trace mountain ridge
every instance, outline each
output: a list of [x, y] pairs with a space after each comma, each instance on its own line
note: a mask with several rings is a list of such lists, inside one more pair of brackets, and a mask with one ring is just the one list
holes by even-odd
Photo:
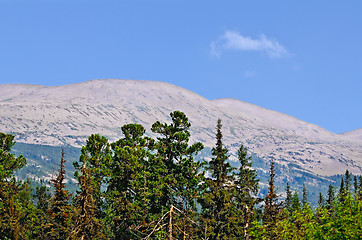
[[189, 90], [165, 82], [142, 80], [128, 80], [106, 79], [59, 86], [25, 85], [16, 85], [10, 84], [0, 85], [0, 90], [4, 93], [0, 97], [0, 104], [2, 111], [0, 115], [0, 131], [14, 133], [18, 142], [51, 145], [57, 146], [67, 144], [78, 147], [82, 145], [90, 134], [97, 133], [107, 136], [111, 140], [115, 140], [121, 137], [120, 127], [127, 123], [139, 123], [145, 126], [147, 133], [152, 136], [150, 128], [154, 121], [169, 122], [169, 113], [176, 110], [185, 112], [192, 124], [191, 131], [192, 141], [201, 141], [208, 147], [212, 147], [214, 143], [214, 131], [217, 118], [222, 118], [224, 142], [230, 149], [233, 161], [239, 144], [245, 144], [250, 151], [265, 159], [275, 158], [278, 162], [286, 166], [290, 163], [296, 164], [306, 170], [315, 174], [328, 175], [343, 173], [347, 168], [352, 172], [358, 174], [362, 173], [362, 143], [346, 134], [335, 134], [315, 125], [284, 114], [235, 99], [219, 99], [209, 100]]

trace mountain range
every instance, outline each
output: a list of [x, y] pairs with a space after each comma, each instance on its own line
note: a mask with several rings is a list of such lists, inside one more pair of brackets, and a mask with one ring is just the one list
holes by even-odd
[[176, 110], [186, 113], [190, 120], [192, 141], [200, 141], [207, 147], [211, 148], [215, 142], [215, 126], [218, 118], [222, 119], [223, 127], [224, 143], [230, 149], [231, 161], [235, 160], [235, 154], [240, 144], [244, 144], [250, 152], [263, 159], [275, 159], [277, 163], [286, 166], [291, 163], [299, 168], [311, 173], [326, 176], [343, 173], [347, 169], [355, 174], [362, 174], [362, 129], [340, 134], [330, 132], [316, 125], [305, 122], [290, 116], [235, 99], [221, 99], [209, 100], [195, 93], [185, 89], [168, 83], [153, 81], [105, 79], [61, 86], [50, 86], [15, 84], [6, 84], [0, 85], [1, 94], [0, 99], [0, 131], [14, 133], [17, 142], [24, 143], [57, 146], [70, 145], [76, 147], [82, 146], [90, 134], [97, 133], [106, 136], [112, 141], [121, 137], [120, 126], [129, 123], [140, 123], [148, 130], [147, 134], [152, 135], [150, 128], [155, 121], [170, 122], [169, 113]]

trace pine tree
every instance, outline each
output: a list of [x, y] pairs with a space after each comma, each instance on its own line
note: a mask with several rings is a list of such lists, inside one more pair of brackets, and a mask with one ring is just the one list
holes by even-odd
[[98, 134], [91, 134], [87, 140], [86, 145], [82, 147], [80, 157], [78, 162], [74, 162], [73, 164], [76, 170], [74, 175], [80, 184], [79, 174], [82, 170], [85, 162], [88, 170], [89, 168], [90, 179], [91, 177], [92, 191], [93, 197], [96, 203], [96, 211], [97, 218], [101, 219], [105, 218], [101, 210], [105, 208], [103, 200], [103, 193], [101, 192], [101, 188], [109, 174], [109, 168], [111, 164], [112, 160], [112, 155], [110, 143], [109, 143], [107, 138]]
[[290, 213], [292, 209], [292, 192], [291, 192], [289, 183], [287, 183], [286, 188], [286, 197], [284, 206]]
[[302, 199], [302, 206], [304, 207], [306, 206], [308, 202], [307, 197], [307, 190], [305, 185], [303, 182], [303, 189], [302, 194], [303, 192]]
[[49, 208], [47, 212], [50, 217], [50, 222], [47, 227], [48, 231], [48, 239], [66, 239], [68, 235], [70, 227], [71, 222], [70, 213], [70, 207], [69, 202], [70, 196], [69, 192], [65, 188], [65, 182], [64, 184], [65, 176], [65, 167], [64, 150], [62, 150], [60, 164], [60, 168], [58, 174], [55, 179], [51, 179], [55, 193], [53, 197], [50, 200]]
[[359, 193], [358, 189], [359, 191], [358, 187], [359, 183], [358, 185], [358, 179], [356, 175], [354, 177], [354, 193], [355, 199], [356, 201], [359, 197]]
[[10, 152], [15, 143], [13, 140], [14, 140], [14, 135], [10, 134], [7, 134], [0, 132], [0, 181], [2, 184], [13, 177], [14, 172], [20, 169], [26, 165], [26, 159], [21, 155], [17, 157], [13, 156], [15, 155], [11, 153]]
[[15, 143], [13, 140], [14, 136], [11, 134], [0, 133], [0, 214], [0, 239], [13, 239], [17, 240], [30, 238], [31, 233], [29, 232], [37, 220], [35, 215], [34, 206], [30, 199], [31, 193], [28, 182], [23, 182], [16, 179], [14, 175], [15, 172], [25, 166], [27, 160], [21, 155], [16, 157], [10, 152]]
[[187, 117], [183, 112], [175, 111], [169, 114], [173, 123], [170, 124], [157, 122], [153, 124], [151, 129], [153, 132], [161, 135], [157, 140], [155, 147], [157, 151], [157, 159], [164, 167], [160, 172], [163, 183], [161, 187], [162, 195], [160, 200], [161, 206], [168, 206], [168, 209], [172, 204], [182, 210], [189, 209], [193, 211], [196, 210], [196, 203], [195, 198], [199, 194], [197, 194], [201, 180], [203, 179], [203, 175], [200, 171], [202, 164], [194, 161], [194, 156], [203, 149], [203, 145], [199, 142], [189, 146], [189, 140], [190, 134], [189, 129], [191, 125]]
[[[153, 144], [153, 140], [144, 136], [145, 130], [143, 126], [138, 124], [128, 124], [121, 127], [124, 137], [113, 143], [112, 146], [114, 153], [111, 169], [109, 183], [107, 189], [107, 197], [109, 204], [109, 213], [112, 217], [112, 231], [115, 239], [132, 239], [136, 235], [135, 230], [141, 223], [145, 224], [149, 222], [152, 217], [152, 213], [150, 210], [150, 202], [153, 196], [152, 192], [157, 186], [151, 184], [152, 180], [150, 176], [149, 164], [147, 160], [150, 154], [148, 148]], [[154, 165], [152, 167], [158, 167]]]
[[[227, 160], [229, 156], [227, 148], [225, 148], [222, 142], [222, 138], [223, 136], [221, 130], [222, 125], [220, 120], [218, 118], [216, 130], [216, 146], [212, 148], [212, 158], [207, 167], [206, 168], [211, 176], [206, 181], [206, 189], [204, 196], [201, 200], [202, 210], [202, 218], [209, 239], [231, 239], [233, 236], [234, 229], [232, 229], [233, 221], [235, 222], [232, 215], [234, 206], [231, 200], [233, 196], [232, 187], [233, 177], [231, 173], [234, 169]], [[244, 155], [244, 152], [240, 153]]]
[[[175, 207], [191, 218], [195, 218], [197, 212], [196, 205], [196, 201], [199, 197], [200, 185], [204, 177], [201, 171], [202, 163], [194, 161], [194, 156], [203, 149], [203, 145], [199, 142], [189, 145], [190, 132], [189, 131], [191, 125], [186, 115], [182, 112], [178, 111], [170, 112], [171, 124], [157, 122], [152, 125], [151, 130], [158, 135], [155, 145], [156, 154], [151, 158], [151, 162], [156, 163], [157, 169], [156, 168], [157, 176], [153, 175], [154, 179], [158, 178], [159, 185], [156, 187], [160, 194], [153, 205], [152, 210], [157, 210], [161, 213], [170, 210], [171, 206]], [[189, 225], [182, 227], [183, 232], [191, 230]], [[182, 239], [183, 236], [176, 236]]]
[[333, 206], [335, 198], [335, 194], [333, 186], [330, 183], [328, 190], [327, 206], [328, 207], [326, 208], [330, 210]]
[[359, 183], [358, 190], [359, 188], [358, 193], [359, 197], [362, 198], [362, 175], [360, 175], [359, 178]]
[[51, 197], [49, 188], [48, 188], [43, 180], [40, 180], [40, 186], [37, 186], [33, 195], [34, 200], [35, 198], [37, 209], [41, 210], [41, 212], [45, 214], [48, 209], [49, 205], [49, 200]]
[[34, 227], [33, 232], [33, 238], [36, 239], [46, 239], [47, 237], [47, 226], [48, 226], [50, 222], [50, 218], [48, 214], [47, 215], [47, 211], [49, 208], [49, 202], [51, 197], [50, 193], [50, 189], [48, 188], [43, 180], [40, 181], [40, 186], [36, 186], [35, 192], [32, 196], [34, 201], [36, 202], [36, 213], [38, 221], [36, 226]]
[[276, 235], [275, 234], [276, 225], [278, 218], [278, 217], [280, 210], [280, 204], [278, 201], [278, 195], [276, 194], [274, 182], [275, 180], [275, 164], [273, 158], [271, 162], [269, 181], [268, 192], [268, 193], [265, 199], [264, 213], [263, 217], [263, 221], [266, 226], [268, 234], [270, 239], [275, 239]]
[[297, 191], [296, 190], [292, 196], [292, 210], [293, 212], [297, 210], [300, 210], [301, 209], [301, 205], [299, 196]]
[[319, 192], [318, 203], [318, 207], [320, 208], [324, 208], [324, 198], [321, 192]]
[[242, 234], [245, 240], [251, 239], [250, 238], [249, 228], [254, 216], [254, 207], [257, 202], [257, 198], [256, 196], [259, 190], [256, 170], [252, 169], [252, 164], [251, 157], [247, 157], [247, 150], [242, 144], [238, 151], [238, 157], [240, 166], [236, 175], [234, 183], [236, 190], [235, 197], [236, 209], [238, 212], [239, 218], [239, 222], [238, 226], [244, 230]]
[[68, 239], [72, 239], [76, 240], [80, 239], [84, 240], [103, 239], [107, 239], [104, 232], [104, 227], [100, 219], [98, 219], [97, 212], [97, 202], [94, 196], [94, 187], [91, 170], [87, 166], [87, 162], [83, 162], [83, 164], [80, 170], [81, 175], [77, 177], [79, 182], [80, 190], [75, 199], [75, 204], [77, 208], [77, 213], [74, 228], [70, 233]]
[[343, 202], [347, 192], [345, 186], [343, 177], [342, 176], [341, 181], [339, 192], [339, 201], [342, 202]]
[[351, 185], [351, 175], [348, 169], [347, 169], [345, 173], [345, 191], [348, 193], [350, 191]]

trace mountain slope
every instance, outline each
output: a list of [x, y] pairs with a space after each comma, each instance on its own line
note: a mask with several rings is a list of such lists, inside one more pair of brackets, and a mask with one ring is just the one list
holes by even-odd
[[362, 128], [359, 129], [343, 133], [340, 134], [340, 135], [352, 140], [355, 140], [362, 141]]
[[66, 144], [78, 147], [82, 145], [90, 134], [99, 133], [115, 140], [120, 137], [120, 126], [129, 123], [141, 123], [149, 130], [154, 121], [169, 122], [169, 112], [176, 110], [185, 112], [192, 123], [191, 134], [193, 141], [201, 141], [208, 147], [212, 147], [214, 143], [214, 130], [217, 118], [221, 118], [223, 122], [223, 129], [224, 141], [234, 154], [241, 143], [247, 146], [251, 152], [264, 159], [275, 158], [279, 164], [287, 166], [291, 163], [309, 172], [326, 176], [344, 172], [348, 168], [352, 173], [362, 174], [362, 145], [360, 141], [341, 135], [335, 134], [315, 125], [304, 122], [290, 116], [266, 109], [234, 99], [219, 99], [210, 101], [190, 91], [167, 83], [150, 81], [122, 80], [95, 80], [86, 82], [62, 86], [48, 87], [37, 85], [18, 85], [14, 84], [0, 85], [0, 106], [2, 110], [0, 114], [0, 131], [15, 133], [17, 142], [51, 145], [56, 146]]

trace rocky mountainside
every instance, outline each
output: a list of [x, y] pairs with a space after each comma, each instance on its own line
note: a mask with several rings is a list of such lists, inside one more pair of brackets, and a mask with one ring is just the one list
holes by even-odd
[[350, 139], [357, 140], [361, 141], [362, 143], [362, 128], [359, 129], [343, 133], [341, 135], [346, 137]]
[[217, 118], [222, 118], [224, 141], [233, 154], [241, 144], [244, 144], [253, 153], [264, 160], [272, 158], [276, 159], [277, 163], [286, 166], [296, 166], [306, 172], [326, 176], [343, 173], [347, 169], [356, 174], [362, 174], [362, 150], [361, 129], [351, 133], [335, 134], [315, 125], [302, 121], [290, 116], [234, 99], [223, 99], [209, 100], [190, 91], [164, 82], [129, 80], [93, 80], [87, 82], [62, 86], [50, 87], [35, 85], [26, 85], [12, 84], [0, 85], [0, 131], [14, 133], [17, 142], [57, 146], [66, 144], [78, 147], [82, 145], [90, 134], [99, 133], [115, 140], [120, 137], [120, 126], [129, 123], [140, 123], [148, 130], [155, 121], [168, 122], [170, 112], [177, 110], [185, 112], [192, 123], [191, 131], [192, 141], [202, 141], [206, 147], [214, 146], [215, 127]]

